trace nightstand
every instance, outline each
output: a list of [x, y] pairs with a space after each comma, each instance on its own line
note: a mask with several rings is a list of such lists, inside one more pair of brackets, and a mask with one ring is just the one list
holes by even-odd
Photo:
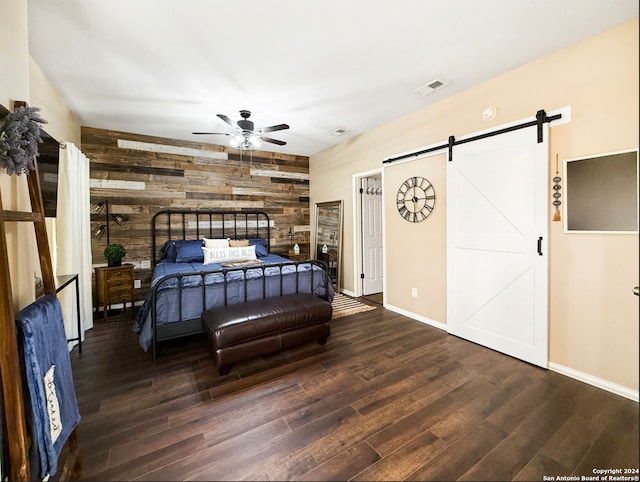
[[106, 322], [108, 310], [108, 306], [114, 303], [122, 302], [125, 310], [127, 301], [130, 301], [133, 308], [134, 266], [131, 264], [124, 264], [117, 267], [99, 267], [95, 268], [96, 284], [96, 312], [100, 311], [98, 306], [102, 305], [103, 309], [103, 317]]
[[309, 256], [305, 253], [300, 252], [299, 254], [295, 254], [293, 249], [289, 249], [288, 253], [284, 254], [282, 254], [282, 256], [291, 260], [300, 262], [309, 259]]

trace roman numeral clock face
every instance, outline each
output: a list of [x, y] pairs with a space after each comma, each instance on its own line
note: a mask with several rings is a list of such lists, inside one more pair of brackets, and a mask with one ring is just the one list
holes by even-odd
[[434, 209], [436, 197], [434, 188], [430, 182], [425, 178], [416, 176], [407, 179], [401, 184], [397, 194], [397, 208], [401, 216], [406, 220], [410, 222], [419, 222], [428, 218]]

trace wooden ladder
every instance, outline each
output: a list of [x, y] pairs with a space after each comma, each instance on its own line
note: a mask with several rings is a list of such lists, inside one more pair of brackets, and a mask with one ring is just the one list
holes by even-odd
[[[27, 176], [27, 181], [32, 211], [27, 212], [4, 210], [0, 194], [0, 370], [4, 407], [4, 413], [10, 470], [9, 479], [13, 481], [30, 481], [28, 458], [29, 439], [26, 428], [26, 418], [15, 319], [5, 223], [10, 222], [31, 222], [34, 226], [45, 294], [56, 294], [54, 275], [45, 222], [44, 208], [37, 165], [34, 161], [35, 167]], [[79, 447], [77, 433], [75, 428], [67, 441], [69, 454], [55, 479], [66, 480], [78, 475], [80, 467]], [[16, 102], [15, 107], [26, 104]]]

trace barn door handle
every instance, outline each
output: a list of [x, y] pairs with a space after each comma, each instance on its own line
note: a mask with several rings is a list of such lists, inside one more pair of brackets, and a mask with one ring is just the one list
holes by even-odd
[[537, 251], [540, 257], [541, 256], [543, 255], [542, 250], [542, 243], [543, 237], [539, 237], [537, 241]]

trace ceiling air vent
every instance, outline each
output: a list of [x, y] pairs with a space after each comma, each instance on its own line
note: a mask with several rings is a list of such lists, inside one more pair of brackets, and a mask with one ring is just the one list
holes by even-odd
[[349, 132], [349, 129], [339, 127], [329, 132], [329, 135], [337, 137], [341, 136]]
[[424, 96], [428, 95], [444, 87], [450, 83], [446, 80], [440, 79], [435, 79], [415, 89], [413, 92], [418, 93]]

